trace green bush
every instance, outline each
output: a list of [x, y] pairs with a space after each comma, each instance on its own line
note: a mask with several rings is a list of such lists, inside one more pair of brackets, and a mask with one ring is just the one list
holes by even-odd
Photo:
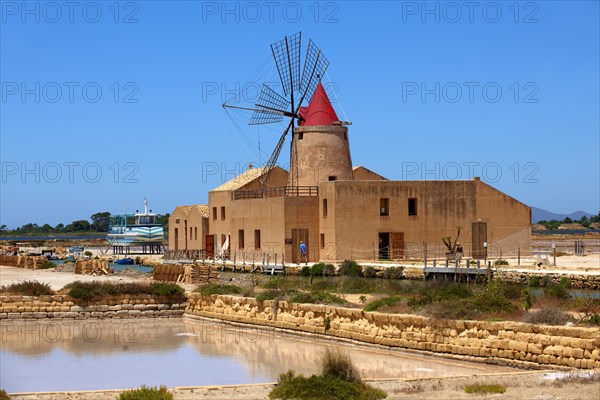
[[255, 297], [257, 300], [261, 302], [267, 300], [273, 300], [282, 298], [285, 294], [282, 290], [274, 289], [270, 289], [266, 291], [259, 294]]
[[141, 258], [140, 256], [136, 256], [134, 262], [136, 265], [140, 265], [141, 263]]
[[343, 276], [359, 277], [363, 277], [363, 273], [362, 268], [359, 264], [352, 260], [344, 260], [341, 265], [339, 273]]
[[497, 393], [501, 394], [506, 392], [505, 386], [500, 385], [492, 385], [478, 384], [473, 385], [469, 385], [464, 388], [465, 392], [470, 394], [477, 393]]
[[320, 363], [321, 375], [313, 375], [307, 378], [301, 375], [297, 376], [291, 370], [279, 375], [278, 384], [269, 395], [269, 399], [344, 400], [374, 400], [386, 398], [387, 394], [383, 391], [362, 383], [358, 371], [352, 363], [348, 354], [339, 350], [331, 350], [327, 349], [321, 358]]
[[0, 400], [10, 400], [10, 398], [6, 391], [1, 389], [0, 390]]
[[222, 295], [235, 294], [237, 295], [242, 294], [243, 289], [239, 286], [223, 284], [209, 284], [211, 283], [202, 285], [195, 289], [195, 292], [200, 293], [203, 295]]
[[564, 286], [560, 284], [552, 284], [544, 288], [544, 294], [548, 296], [557, 298], [561, 299], [565, 299], [569, 297], [569, 293], [568, 289]]
[[370, 266], [366, 266], [363, 270], [363, 276], [366, 278], [372, 278], [376, 277], [377, 272], [374, 267]]
[[0, 286], [0, 293], [11, 293], [18, 294], [26, 296], [35, 296], [48, 295], [55, 294], [48, 283], [40, 282], [33, 280], [31, 281], [24, 281], [16, 283], [11, 284], [6, 286]]
[[270, 399], [296, 400], [300, 399], [307, 400], [373, 400], [384, 399], [387, 395], [385, 391], [373, 387], [361, 382], [350, 382], [329, 376], [319, 376], [313, 375], [309, 377], [305, 377], [301, 375], [296, 376], [292, 370], [287, 373], [280, 375], [278, 384], [269, 394]]
[[175, 283], [155, 282], [151, 284], [133, 282], [123, 283], [119, 283], [92, 281], [86, 282], [76, 281], [66, 285], [64, 288], [68, 290], [68, 295], [74, 298], [87, 301], [108, 296], [125, 294], [132, 295], [143, 294], [159, 296], [176, 297], [180, 297], [184, 295], [185, 290]]
[[389, 279], [401, 279], [403, 275], [404, 267], [399, 266], [397, 267], [389, 267], [385, 268], [384, 273], [384, 278]]
[[292, 303], [308, 303], [312, 304], [316, 303], [321, 304], [345, 304], [346, 302], [343, 298], [327, 292], [321, 291], [314, 291], [309, 293], [305, 292], [301, 292], [292, 297], [289, 301]]
[[169, 392], [165, 386], [160, 386], [160, 388], [154, 387], [148, 387], [143, 385], [139, 388], [126, 391], [119, 394], [118, 400], [173, 400], [174, 398], [173, 394]]
[[559, 282], [559, 286], [560, 285], [566, 288], [570, 288], [572, 283], [571, 280], [566, 277], [561, 277]]
[[48, 260], [45, 260], [36, 268], [41, 269], [48, 269], [55, 268], [57, 265]]
[[533, 287], [541, 287], [542, 281], [540, 276], [532, 276], [529, 280], [528, 286]]
[[331, 276], [335, 275], [335, 266], [332, 264], [325, 264], [325, 266], [323, 272], [323, 276]]
[[309, 273], [313, 276], [322, 276], [326, 265], [323, 263], [315, 263], [310, 269]]
[[382, 307], [389, 307], [394, 306], [402, 302], [402, 298], [397, 296], [389, 296], [391, 297], [386, 297], [373, 301], [366, 305], [363, 309], [365, 311], [375, 311]]
[[301, 268], [300, 272], [300, 276], [310, 276], [311, 274], [311, 268], [307, 266], [305, 266]]
[[501, 259], [499, 259], [494, 262], [495, 265], [509, 265], [509, 262], [507, 260]]
[[158, 282], [153, 282], [151, 285], [151, 294], [159, 296], [165, 296], [169, 297], [182, 296], [186, 291], [180, 286], [174, 283]]

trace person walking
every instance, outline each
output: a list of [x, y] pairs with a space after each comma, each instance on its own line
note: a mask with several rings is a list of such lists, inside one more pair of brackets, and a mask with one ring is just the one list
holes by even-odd
[[306, 254], [307, 250], [306, 244], [302, 241], [301, 240], [299, 248], [300, 252], [300, 262], [304, 261], [306, 264], [307, 262]]

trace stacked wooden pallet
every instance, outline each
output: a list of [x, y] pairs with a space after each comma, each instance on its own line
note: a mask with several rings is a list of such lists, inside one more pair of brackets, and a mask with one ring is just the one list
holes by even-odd
[[188, 264], [184, 265], [180, 264], [163, 264], [154, 267], [154, 279], [160, 281], [165, 281], [181, 283], [195, 284], [216, 282], [219, 276], [216, 268], [211, 266]]
[[108, 260], [102, 260], [76, 260], [75, 271], [76, 274], [93, 275], [102, 275], [113, 274], [114, 270], [111, 268], [109, 266]]

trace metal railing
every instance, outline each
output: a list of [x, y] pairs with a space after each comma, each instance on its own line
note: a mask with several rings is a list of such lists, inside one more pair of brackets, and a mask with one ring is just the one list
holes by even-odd
[[232, 200], [252, 199], [278, 197], [311, 197], [318, 196], [318, 186], [286, 186], [282, 187], [278, 187], [257, 189], [245, 190], [236, 190], [232, 192]]

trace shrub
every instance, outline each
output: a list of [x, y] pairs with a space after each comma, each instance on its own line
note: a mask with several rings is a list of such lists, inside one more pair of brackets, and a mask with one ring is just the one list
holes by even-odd
[[325, 264], [323, 263], [316, 263], [318, 264], [314, 264], [310, 269], [310, 275], [315, 276], [322, 276], [325, 268]]
[[366, 266], [363, 271], [363, 276], [366, 278], [374, 278], [376, 275], [376, 271], [374, 267], [370, 266]]
[[323, 272], [323, 276], [331, 276], [335, 275], [335, 266], [332, 264], [325, 264], [325, 266]]
[[384, 273], [384, 278], [389, 279], [401, 279], [403, 275], [403, 273], [404, 267], [398, 266], [400, 267], [389, 267], [385, 268]]
[[270, 289], [266, 291], [259, 294], [255, 297], [258, 301], [262, 302], [266, 300], [273, 300], [278, 299], [284, 296], [285, 294], [282, 290], [274, 289]]
[[295, 400], [299, 399], [316, 400], [376, 400], [385, 398], [387, 395], [385, 391], [373, 387], [360, 382], [349, 382], [329, 376], [315, 376], [305, 377], [301, 375], [295, 376], [293, 370], [279, 376], [279, 384], [273, 388], [269, 395], [269, 399], [284, 399]]
[[528, 286], [533, 287], [541, 287], [541, 277], [537, 276], [532, 276], [529, 280]]
[[90, 257], [94, 254], [90, 251], [85, 251], [84, 254], [86, 257]]
[[48, 283], [40, 282], [33, 280], [31, 281], [24, 281], [16, 283], [11, 284], [6, 286], [0, 286], [0, 293], [11, 293], [18, 294], [26, 296], [35, 296], [48, 295], [55, 294]]
[[48, 269], [55, 268], [57, 265], [48, 260], [45, 260], [36, 268], [41, 269]]
[[562, 299], [565, 299], [569, 297], [569, 293], [568, 289], [564, 286], [560, 284], [551, 284], [544, 289], [544, 294], [548, 296], [554, 297]]
[[362, 311], [375, 311], [382, 307], [389, 307], [394, 306], [402, 302], [402, 298], [397, 296], [392, 296], [386, 297], [371, 302], [364, 307]]
[[523, 289], [522, 295], [523, 299], [523, 307], [525, 310], [529, 310], [532, 307], [533, 303], [532, 297], [530, 291], [527, 289]]
[[464, 388], [465, 392], [470, 394], [475, 393], [498, 393], [500, 394], [505, 393], [506, 390], [504, 386], [500, 385], [494, 385], [474, 384], [476, 385], [471, 385], [467, 386]]
[[536, 324], [559, 325], [563, 325], [568, 322], [572, 322], [572, 318], [568, 313], [552, 308], [543, 308], [538, 311], [529, 313], [525, 317], [524, 321], [530, 323]]
[[5, 390], [0, 389], [0, 400], [10, 400], [10, 398]]
[[64, 289], [68, 290], [68, 295], [77, 299], [88, 301], [106, 296], [125, 294], [133, 295], [138, 294], [144, 294], [160, 296], [175, 297], [181, 297], [184, 293], [184, 289], [175, 283], [155, 282], [151, 284], [143, 283], [135, 283], [131, 282], [125, 283], [119, 283], [92, 281], [87, 282], [76, 281], [66, 285]]
[[566, 288], [570, 288], [571, 286], [571, 280], [566, 277], [561, 277], [559, 282], [559, 286], [560, 285]]
[[165, 386], [160, 386], [160, 388], [154, 387], [148, 387], [143, 385], [139, 388], [126, 391], [119, 394], [118, 400], [174, 400], [173, 394], [169, 392]]
[[151, 294], [159, 296], [168, 296], [166, 297], [182, 296], [186, 291], [180, 286], [174, 283], [159, 282], [155, 282], [151, 284]]
[[311, 274], [311, 268], [307, 266], [304, 266], [300, 271], [300, 276], [310, 276]]
[[321, 368], [321, 375], [333, 377], [350, 382], [361, 382], [360, 376], [358, 371], [351, 361], [349, 354], [338, 349], [335, 350], [327, 348], [320, 358]]
[[509, 265], [509, 262], [507, 260], [501, 259], [499, 259], [494, 262], [495, 265]]
[[362, 267], [359, 264], [352, 260], [344, 260], [341, 265], [339, 273], [343, 276], [360, 277], [364, 276], [363, 275]]
[[327, 292], [321, 291], [316, 291], [308, 293], [304, 292], [300, 292], [290, 299], [290, 303], [308, 303], [331, 304], [345, 304], [346, 302], [343, 298]]
[[242, 294], [242, 288], [238, 286], [233, 285], [221, 284], [212, 284], [207, 284], [201, 285], [194, 291], [203, 295], [216, 295], [237, 294]]
[[141, 258], [140, 256], [136, 256], [134, 262], [136, 265], [140, 265], [141, 263]]

